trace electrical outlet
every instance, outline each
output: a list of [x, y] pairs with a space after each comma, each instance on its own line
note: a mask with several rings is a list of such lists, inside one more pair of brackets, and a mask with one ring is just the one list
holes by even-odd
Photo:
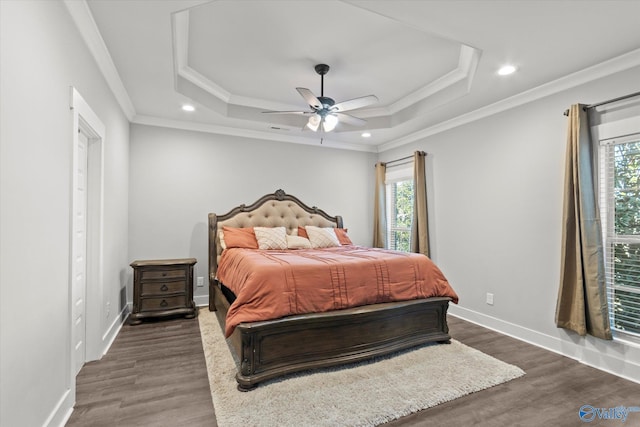
[[493, 293], [487, 293], [486, 296], [486, 303], [489, 305], [493, 305], [494, 303], [494, 297]]
[[204, 285], [204, 278], [202, 277], [197, 277], [197, 287], [203, 287]]
[[109, 318], [110, 312], [110, 304], [109, 300], [106, 304], [106, 317]]

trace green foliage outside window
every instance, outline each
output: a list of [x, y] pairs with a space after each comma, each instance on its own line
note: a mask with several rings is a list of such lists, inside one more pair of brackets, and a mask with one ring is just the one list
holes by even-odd
[[399, 181], [391, 185], [392, 197], [390, 236], [390, 248], [397, 250], [408, 252], [411, 250], [411, 225], [413, 217], [413, 180]]
[[615, 233], [618, 235], [640, 235], [640, 142], [625, 144], [621, 144], [614, 146], [615, 150], [614, 159], [614, 186], [615, 208]]
[[615, 205], [614, 230], [617, 237], [616, 241], [613, 245], [613, 278], [614, 282], [613, 299], [613, 326], [617, 329], [633, 333], [640, 334], [640, 245], [634, 238], [640, 237], [640, 142], [614, 145], [614, 199]]

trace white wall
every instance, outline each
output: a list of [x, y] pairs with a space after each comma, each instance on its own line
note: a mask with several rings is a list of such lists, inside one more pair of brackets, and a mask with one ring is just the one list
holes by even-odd
[[130, 260], [139, 259], [194, 257], [199, 261], [195, 267], [195, 275], [204, 277], [205, 287], [194, 289], [196, 304], [206, 304], [208, 292], [207, 231], [207, 217], [210, 212], [222, 214], [242, 203], [249, 204], [266, 194], [282, 189], [310, 206], [317, 206], [331, 215], [341, 215], [354, 243], [370, 246], [372, 225], [370, 211], [373, 204], [373, 173], [376, 154], [335, 149], [325, 147], [257, 140], [134, 124], [131, 128], [131, 145], [129, 249]]
[[129, 125], [79, 35], [63, 3], [51, 1], [1, 1], [0, 6], [0, 237], [0, 426], [25, 426], [58, 425], [70, 411], [75, 398], [75, 387], [70, 380], [69, 256], [70, 252], [71, 136], [70, 86], [74, 86], [106, 125], [104, 168], [104, 217], [105, 237], [104, 242], [103, 311], [107, 302], [111, 303], [111, 314], [100, 313], [102, 334], [108, 334], [118, 322], [121, 300], [120, 294], [127, 278], [128, 142]]
[[[640, 347], [580, 337], [555, 327], [554, 319], [559, 280], [563, 181], [566, 140], [566, 118], [562, 113], [573, 103], [593, 103], [638, 91], [640, 69], [635, 68], [432, 136], [416, 143], [381, 153], [379, 158], [383, 161], [405, 156], [417, 149], [426, 151], [430, 195], [430, 222], [434, 257], [460, 296], [460, 305], [451, 307], [450, 312], [616, 373], [640, 381]], [[493, 293], [495, 304], [491, 306], [485, 303], [486, 293]]]

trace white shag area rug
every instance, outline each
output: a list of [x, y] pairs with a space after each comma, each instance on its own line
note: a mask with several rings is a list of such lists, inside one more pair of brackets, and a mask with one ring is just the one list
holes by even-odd
[[450, 344], [428, 345], [370, 361], [340, 367], [300, 373], [262, 383], [254, 390], [247, 392], [238, 392], [235, 377], [236, 365], [214, 312], [204, 309], [199, 312], [199, 322], [216, 419], [220, 427], [234, 426], [375, 426], [448, 401], [506, 382], [525, 374], [520, 368], [503, 362], [454, 340]]

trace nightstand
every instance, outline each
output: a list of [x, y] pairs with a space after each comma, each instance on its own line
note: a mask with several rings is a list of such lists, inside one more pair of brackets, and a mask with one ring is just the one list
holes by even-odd
[[187, 318], [194, 318], [197, 314], [197, 309], [193, 300], [193, 267], [197, 261], [194, 257], [185, 259], [137, 260], [130, 264], [134, 271], [133, 296], [133, 308], [130, 318], [130, 325], [138, 324], [145, 318], [182, 314]]

